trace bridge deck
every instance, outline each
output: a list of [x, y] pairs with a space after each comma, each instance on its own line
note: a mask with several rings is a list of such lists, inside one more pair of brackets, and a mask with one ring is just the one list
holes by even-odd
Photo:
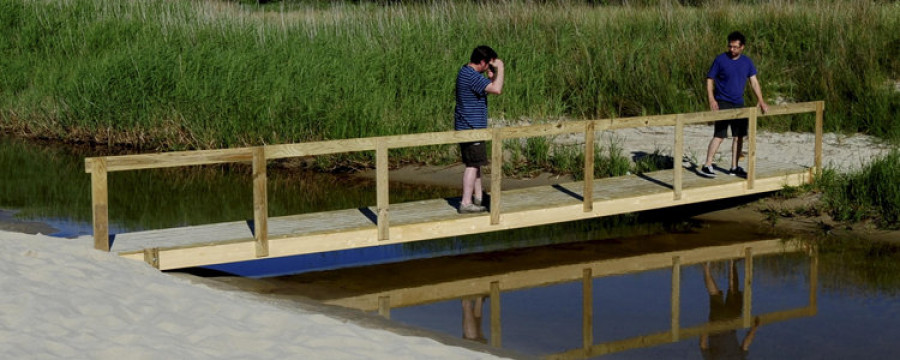
[[[389, 240], [378, 240], [376, 208], [351, 209], [268, 218], [269, 257], [286, 256], [406, 242], [548, 224], [680, 205], [778, 190], [787, 185], [794, 186], [808, 182], [811, 169], [801, 166], [769, 162], [757, 162], [755, 186], [749, 190], [745, 179], [721, 174], [715, 179], [702, 178], [689, 172], [684, 175], [682, 199], [673, 200], [673, 170], [665, 170], [644, 174], [594, 180], [593, 211], [584, 212], [582, 200], [583, 182], [575, 182], [558, 185], [533, 187], [502, 192], [500, 224], [491, 225], [489, 213], [460, 215], [456, 213], [456, 199], [438, 199], [390, 204]], [[111, 249], [125, 257], [154, 262], [162, 270], [257, 259], [251, 220], [116, 234]]]

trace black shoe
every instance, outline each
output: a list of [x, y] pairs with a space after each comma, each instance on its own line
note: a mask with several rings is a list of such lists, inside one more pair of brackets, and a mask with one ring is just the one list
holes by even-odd
[[738, 166], [729, 171], [729, 175], [734, 176], [742, 177], [746, 178], [747, 177], [747, 173], [746, 172], [742, 167]]
[[712, 166], [702, 166], [698, 172], [699, 175], [709, 178], [714, 178], [716, 177], [716, 173], [714, 171]]

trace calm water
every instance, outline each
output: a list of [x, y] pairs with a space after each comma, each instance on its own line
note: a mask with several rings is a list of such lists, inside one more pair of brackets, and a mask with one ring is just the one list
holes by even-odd
[[[655, 254], [682, 251], [685, 259], [712, 247], [768, 240], [774, 236], [761, 227], [680, 218], [673, 213], [692, 213], [696, 208], [657, 212], [475, 236], [444, 239], [387, 247], [328, 253], [217, 267], [212, 269], [262, 279], [219, 277], [215, 279], [236, 282], [248, 290], [283, 296], [299, 296], [360, 309], [376, 316], [379, 296], [391, 303], [389, 314], [392, 321], [534, 357], [584, 358], [585, 312], [590, 326], [589, 348], [603, 358], [731, 358], [798, 359], [895, 358], [900, 350], [900, 302], [900, 256], [895, 248], [842, 241], [824, 241], [814, 259], [805, 252], [753, 256], [749, 320], [761, 318], [745, 353], [740, 345], [752, 331], [742, 321], [743, 304], [735, 305], [734, 300], [745, 300], [746, 259], [728, 256], [681, 264], [676, 327], [680, 337], [673, 342], [673, 270], [670, 264], [638, 267]], [[235, 166], [111, 173], [110, 217], [112, 233], [252, 218], [249, 167]], [[10, 170], [0, 173], [0, 209], [15, 209], [17, 221], [42, 221], [56, 228], [56, 237], [90, 234], [89, 176], [84, 173], [83, 158], [104, 151], [45, 146], [0, 137], [0, 166]], [[269, 168], [271, 216], [372, 205], [375, 201], [374, 184], [344, 177]], [[392, 202], [456, 195], [453, 189], [398, 185], [391, 188]], [[741, 295], [725, 296], [722, 303], [708, 291], [710, 282], [729, 295], [728, 272], [732, 263]], [[585, 296], [584, 268], [594, 270]], [[600, 274], [624, 266], [633, 266], [630, 271]], [[709, 350], [700, 349], [705, 331]], [[499, 293], [491, 293], [492, 281], [497, 281]], [[428, 295], [414, 301], [416, 290]], [[408, 290], [405, 300], [396, 294]], [[362, 306], [347, 299], [370, 304]]]

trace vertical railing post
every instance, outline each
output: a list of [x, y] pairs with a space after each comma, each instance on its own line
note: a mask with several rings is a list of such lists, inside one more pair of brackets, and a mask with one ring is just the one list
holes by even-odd
[[502, 344], [501, 337], [502, 339], [500, 308], [500, 288], [499, 281], [494, 281], [490, 283], [490, 295], [491, 337], [491, 346], [500, 348]]
[[501, 186], [502, 176], [503, 154], [503, 140], [500, 127], [494, 127], [492, 133], [491, 176], [490, 207], [490, 221], [491, 225], [496, 225], [500, 223], [501, 205]]
[[106, 158], [101, 157], [89, 159], [91, 165], [91, 176], [93, 227], [94, 243], [94, 248], [98, 250], [110, 251], [109, 236], [108, 203], [107, 164]]
[[748, 247], [745, 250], [745, 267], [744, 282], [743, 305], [743, 323], [744, 327], [750, 327], [752, 323], [752, 289], [753, 267], [753, 259], [752, 248]]
[[256, 253], [257, 258], [267, 257], [269, 253], [268, 238], [268, 219], [267, 196], [267, 164], [264, 145], [253, 148], [252, 169], [254, 225], [254, 233]]
[[388, 148], [386, 142], [382, 139], [377, 140], [376, 155], [376, 167], [377, 209], [378, 213], [377, 217], [378, 235], [378, 240], [389, 240], [389, 175]]
[[584, 178], [583, 201], [583, 212], [591, 212], [593, 209], [593, 197], [594, 175], [594, 149], [595, 125], [594, 121], [588, 121], [585, 127], [585, 131], [584, 135], [585, 139], [584, 158]]
[[748, 154], [747, 185], [747, 190], [753, 189], [755, 185], [756, 161], [756, 153], [757, 143], [756, 139], [757, 135], [757, 107], [753, 107], [749, 118], [749, 122], [748, 141], [749, 139]]
[[672, 260], [672, 279], [671, 302], [671, 325], [672, 341], [676, 342], [680, 340], [680, 295], [681, 261], [680, 256], [674, 256]]
[[583, 348], [587, 351], [593, 345], [593, 330], [592, 321], [593, 317], [592, 282], [592, 272], [591, 268], [583, 269], [582, 285], [583, 291]]
[[673, 151], [673, 196], [674, 200], [681, 200], [682, 196], [683, 180], [683, 169], [682, 165], [684, 141], [684, 120], [682, 114], [676, 115], [675, 136]]
[[816, 103], [815, 126], [815, 149], [814, 154], [815, 176], [819, 176], [822, 171], [823, 138], [824, 112], [824, 108], [825, 104], [823, 100]]

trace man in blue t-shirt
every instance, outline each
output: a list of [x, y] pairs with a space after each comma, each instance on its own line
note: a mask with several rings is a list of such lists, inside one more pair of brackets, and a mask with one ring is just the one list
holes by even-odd
[[[456, 102], [454, 117], [454, 126], [455, 130], [487, 129], [487, 94], [501, 94], [504, 80], [504, 65], [494, 50], [487, 46], [482, 45], [475, 48], [470, 57], [470, 62], [462, 66], [457, 75], [455, 92]], [[483, 194], [481, 176], [481, 167], [488, 164], [484, 141], [460, 144], [462, 159], [465, 165], [465, 170], [463, 176], [463, 193], [458, 212], [463, 213], [477, 213], [487, 210], [482, 204]]]
[[[707, 75], [707, 92], [711, 110], [740, 108], [744, 106], [744, 91], [748, 78], [757, 99], [757, 104], [765, 114], [768, 110], [768, 106], [762, 96], [761, 90], [757, 77], [757, 70], [750, 58], [742, 55], [746, 39], [742, 33], [735, 31], [728, 35], [728, 50], [716, 57]], [[746, 177], [746, 171], [738, 165], [743, 143], [743, 137], [747, 135], [748, 119], [738, 119], [715, 121], [714, 136], [709, 144], [706, 160], [698, 173], [702, 176], [712, 178], [716, 176], [712, 164], [713, 158], [721, 144], [727, 136], [727, 129], [731, 127], [732, 143], [732, 159], [728, 174], [736, 176]]]

